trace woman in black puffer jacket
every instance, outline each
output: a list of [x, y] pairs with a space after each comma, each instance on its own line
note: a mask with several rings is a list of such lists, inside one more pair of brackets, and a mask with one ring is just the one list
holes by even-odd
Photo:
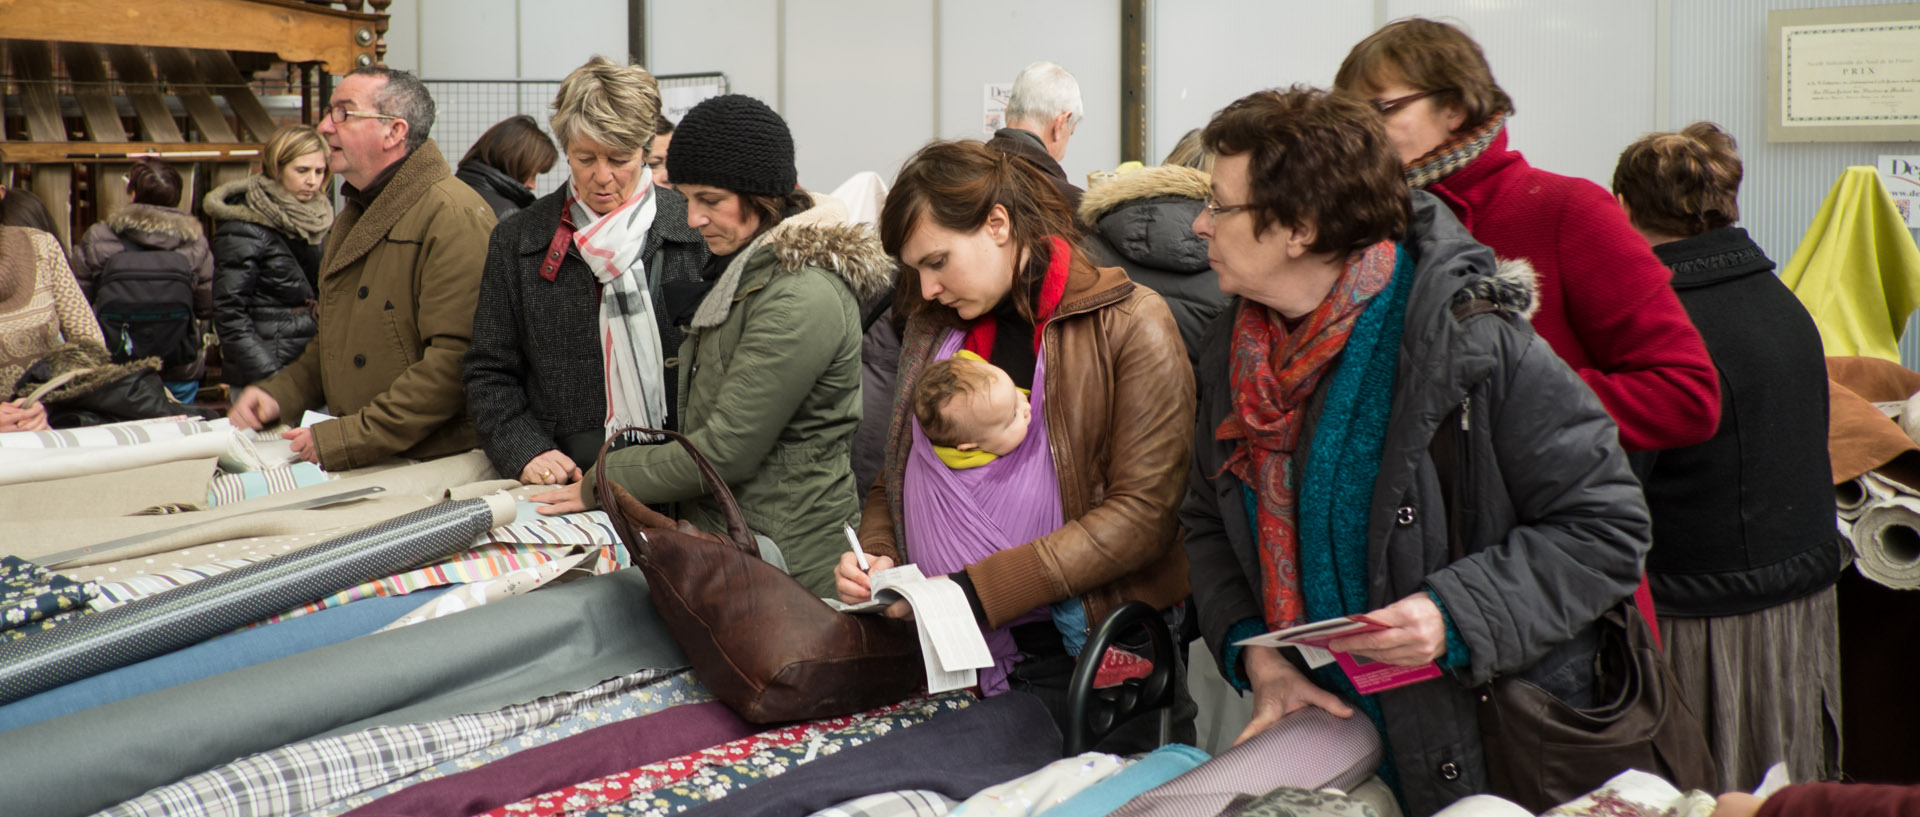
[[213, 189], [203, 200], [205, 212], [218, 223], [211, 246], [216, 264], [213, 295], [216, 330], [222, 347], [222, 380], [236, 388], [267, 378], [299, 356], [318, 331], [313, 306], [322, 244], [333, 221], [333, 210], [324, 189], [327, 180], [326, 145], [313, 127], [289, 126], [276, 133], [264, 148], [263, 173]]
[[1199, 342], [1205, 330], [1230, 299], [1220, 291], [1216, 274], [1209, 264], [1207, 244], [1193, 234], [1192, 223], [1210, 195], [1211, 157], [1200, 150], [1198, 129], [1182, 139], [1163, 165], [1135, 170], [1086, 191], [1078, 215], [1090, 228], [1082, 243], [1096, 265], [1124, 267], [1130, 279], [1159, 293], [1172, 311], [1192, 364], [1196, 361]]

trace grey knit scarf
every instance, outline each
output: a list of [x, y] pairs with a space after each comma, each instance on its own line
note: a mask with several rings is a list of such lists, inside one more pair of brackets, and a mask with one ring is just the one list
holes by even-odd
[[263, 175], [254, 175], [245, 180], [245, 207], [258, 216], [258, 222], [285, 234], [297, 237], [308, 243], [319, 243], [325, 237], [333, 222], [334, 214], [330, 200], [323, 193], [304, 203], [275, 180]]

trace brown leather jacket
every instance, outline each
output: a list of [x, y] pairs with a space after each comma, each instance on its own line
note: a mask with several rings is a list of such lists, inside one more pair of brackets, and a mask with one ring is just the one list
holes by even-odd
[[[1045, 414], [1066, 524], [1044, 538], [994, 554], [966, 568], [992, 628], [997, 627], [1043, 605], [1078, 596], [1086, 603], [1089, 623], [1093, 626], [1124, 601], [1141, 600], [1163, 610], [1188, 595], [1187, 560], [1178, 540], [1177, 511], [1185, 489], [1194, 420], [1194, 383], [1177, 326], [1160, 295], [1130, 281], [1120, 268], [1097, 268], [1093, 274], [1073, 273], [1055, 317], [1043, 328], [1046, 380]], [[903, 562], [912, 558], [901, 550], [902, 484], [911, 437], [906, 397], [954, 320], [949, 310], [937, 310], [912, 317], [905, 328], [884, 469], [865, 504], [860, 533], [863, 547]]]

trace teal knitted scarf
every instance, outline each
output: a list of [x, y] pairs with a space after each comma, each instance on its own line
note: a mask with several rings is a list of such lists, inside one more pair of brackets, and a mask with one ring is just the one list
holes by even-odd
[[[1326, 394], [1300, 478], [1297, 511], [1301, 584], [1307, 622], [1371, 611], [1368, 528], [1374, 484], [1377, 477], [1393, 401], [1397, 367], [1408, 297], [1414, 276], [1414, 261], [1404, 248], [1397, 248], [1392, 281], [1360, 315], [1325, 387]], [[1376, 699], [1359, 694], [1336, 663], [1312, 671], [1313, 681], [1363, 710], [1386, 741], [1384, 715]], [[1389, 750], [1379, 774], [1398, 794], [1398, 781]], [[1255, 513], [1253, 491], [1242, 488], [1250, 521]], [[1257, 622], [1247, 622], [1254, 627], [1246, 636], [1259, 633]]]

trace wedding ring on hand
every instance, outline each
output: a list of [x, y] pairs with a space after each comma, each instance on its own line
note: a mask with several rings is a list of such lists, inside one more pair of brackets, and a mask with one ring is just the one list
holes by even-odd
[[544, 481], [551, 482], [553, 479], [553, 473], [549, 470], [544, 469], [541, 473]]

